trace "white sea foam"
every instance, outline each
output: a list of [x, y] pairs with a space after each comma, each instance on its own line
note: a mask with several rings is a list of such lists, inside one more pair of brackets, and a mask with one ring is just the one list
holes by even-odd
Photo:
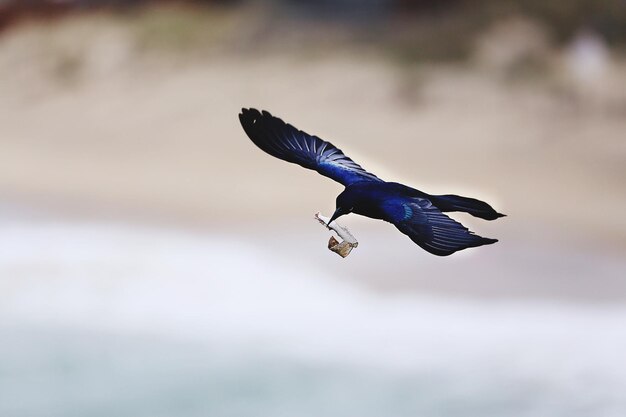
[[[0, 327], [13, 328], [71, 329], [106, 334], [157, 336], [166, 340], [200, 343], [222, 352], [234, 352], [245, 357], [266, 356], [311, 366], [327, 366], [409, 377], [426, 374], [497, 389], [499, 384], [538, 386], [539, 394], [525, 399], [531, 412], [510, 415], [558, 415], [581, 407], [596, 412], [578, 415], [625, 415], [626, 405], [622, 395], [626, 390], [626, 308], [525, 302], [495, 302], [377, 294], [295, 259], [288, 260], [230, 236], [208, 236], [114, 224], [35, 222], [13, 220], [3, 222], [0, 238]], [[540, 393], [559, 396], [556, 406]]]

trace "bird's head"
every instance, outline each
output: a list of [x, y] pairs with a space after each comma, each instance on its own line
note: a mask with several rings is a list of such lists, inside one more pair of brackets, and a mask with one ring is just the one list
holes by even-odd
[[341, 216], [352, 212], [354, 208], [354, 204], [350, 197], [346, 193], [342, 193], [337, 197], [336, 202], [336, 209], [329, 221], [328, 225]]

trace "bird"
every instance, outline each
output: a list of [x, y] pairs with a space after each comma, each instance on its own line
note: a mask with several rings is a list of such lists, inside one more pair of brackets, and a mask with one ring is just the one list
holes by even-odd
[[496, 243], [497, 239], [481, 237], [443, 213], [450, 212], [464, 212], [481, 219], [492, 220], [505, 216], [492, 208], [488, 203], [475, 199], [452, 194], [442, 195], [431, 195], [400, 183], [384, 181], [360, 166], [331, 143], [300, 130], [268, 112], [244, 107], [239, 114], [239, 119], [244, 131], [254, 144], [269, 155], [317, 172], [342, 184], [345, 188], [336, 198], [335, 210], [327, 225], [342, 216], [352, 213], [389, 222], [424, 250], [438, 256], [447, 256], [461, 250]]

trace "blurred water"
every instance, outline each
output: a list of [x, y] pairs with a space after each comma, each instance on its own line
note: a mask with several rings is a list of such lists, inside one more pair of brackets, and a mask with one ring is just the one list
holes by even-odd
[[585, 306], [544, 302], [482, 301], [372, 292], [296, 258], [284, 259], [275, 251], [232, 236], [199, 234], [122, 224], [24, 219], [16, 215], [4, 215], [0, 229], [0, 416], [322, 416], [621, 416], [626, 415], [625, 308], [606, 305]]

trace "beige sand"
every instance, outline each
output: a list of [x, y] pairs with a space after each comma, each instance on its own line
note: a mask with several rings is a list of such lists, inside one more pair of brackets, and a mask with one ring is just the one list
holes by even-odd
[[275, 160], [256, 149], [242, 132], [236, 115], [243, 105], [266, 109], [309, 132], [332, 141], [354, 159], [384, 179], [402, 181], [431, 193], [458, 193], [486, 199], [510, 217], [491, 224], [470, 220], [469, 224], [486, 235], [559, 245], [564, 244], [622, 255], [626, 245], [626, 100], [615, 86], [624, 85], [624, 63], [612, 62], [609, 75], [595, 86], [579, 86], [555, 69], [551, 76], [511, 81], [478, 63], [462, 68], [446, 66], [396, 67], [371, 54], [326, 53], [310, 58], [277, 53], [247, 56], [222, 52], [191, 60], [175, 55], [135, 54], [132, 38], [122, 25], [99, 21], [88, 30], [71, 20], [60, 25], [18, 27], [0, 38], [0, 191], [4, 201], [39, 206], [90, 216], [129, 216], [170, 220], [244, 232], [238, 225], [265, 225], [273, 219], [309, 221], [314, 212], [330, 213], [340, 186], [311, 172]]

